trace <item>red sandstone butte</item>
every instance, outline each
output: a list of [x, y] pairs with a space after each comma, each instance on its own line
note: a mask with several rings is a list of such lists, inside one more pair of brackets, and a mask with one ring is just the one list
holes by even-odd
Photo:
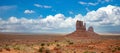
[[94, 30], [92, 26], [91, 25], [88, 29], [89, 32], [94, 32]]
[[83, 21], [78, 21], [77, 19], [76, 24], [76, 30], [73, 32], [67, 35], [67, 37], [80, 37], [89, 38], [98, 37], [99, 35], [98, 34], [94, 32], [94, 28], [92, 26], [88, 28], [88, 32], [86, 29], [86, 24], [84, 23], [83, 25]]

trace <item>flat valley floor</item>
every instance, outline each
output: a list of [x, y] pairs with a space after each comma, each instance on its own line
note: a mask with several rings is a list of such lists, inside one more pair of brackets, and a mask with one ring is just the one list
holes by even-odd
[[0, 53], [120, 53], [120, 35], [100, 35], [101, 38], [90, 38], [74, 37], [66, 37], [65, 35], [57, 34], [25, 34], [9, 33], [0, 33]]

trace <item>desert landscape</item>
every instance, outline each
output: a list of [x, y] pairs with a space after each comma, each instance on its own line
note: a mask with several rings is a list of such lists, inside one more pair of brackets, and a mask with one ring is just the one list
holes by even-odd
[[76, 21], [76, 29], [75, 31], [70, 33], [71, 34], [63, 34], [65, 35], [61, 34], [29, 34], [13, 33], [2, 33], [1, 31], [0, 36], [0, 53], [120, 53], [120, 35], [100, 35], [94, 32], [94, 28], [91, 26], [90, 26], [87, 31], [86, 28], [86, 24], [83, 23], [83, 21]]

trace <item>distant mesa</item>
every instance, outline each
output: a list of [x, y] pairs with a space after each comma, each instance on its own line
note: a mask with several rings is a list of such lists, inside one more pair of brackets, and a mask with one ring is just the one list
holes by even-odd
[[82, 23], [84, 22], [82, 21], [77, 20], [76, 23], [76, 30], [73, 32], [67, 35], [67, 37], [84, 37], [85, 39], [85, 37], [89, 38], [98, 37], [99, 35], [98, 34], [94, 32], [94, 29], [91, 25], [88, 29], [87, 31], [86, 28], [86, 23]]

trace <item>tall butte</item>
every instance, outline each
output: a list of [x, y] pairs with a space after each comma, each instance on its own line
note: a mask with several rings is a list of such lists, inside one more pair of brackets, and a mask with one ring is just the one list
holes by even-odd
[[85, 32], [86, 30], [86, 25], [84, 24], [83, 26], [83, 21], [78, 21], [77, 19], [76, 26], [76, 31], [78, 31]]
[[91, 38], [95, 37], [95, 38], [99, 37], [97, 33], [94, 32], [94, 29], [91, 25], [88, 29], [87, 31], [86, 28], [86, 24], [82, 22], [84, 21], [81, 21], [77, 20], [76, 23], [76, 30], [73, 32], [67, 35], [67, 37], [78, 37]]

